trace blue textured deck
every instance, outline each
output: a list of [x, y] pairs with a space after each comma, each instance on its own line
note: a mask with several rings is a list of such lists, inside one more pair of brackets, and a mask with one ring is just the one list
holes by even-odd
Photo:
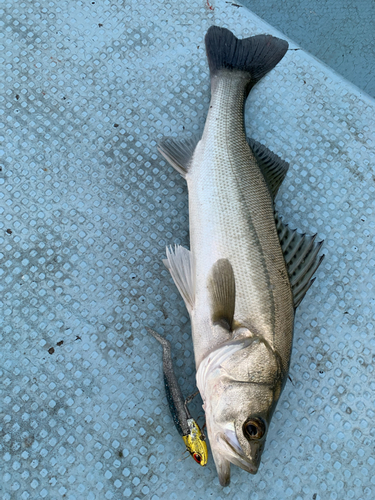
[[[231, 486], [220, 488], [211, 454], [204, 470], [183, 456], [184, 446], [172, 423], [163, 390], [160, 345], [145, 332], [145, 324], [156, 328], [171, 340], [182, 389], [188, 395], [194, 390], [194, 363], [187, 310], [162, 262], [165, 244], [188, 244], [187, 190], [184, 181], [156, 152], [156, 142], [164, 135], [181, 135], [202, 130], [209, 101], [209, 82], [202, 37], [212, 23], [228, 27], [241, 37], [263, 32], [279, 33], [249, 12], [225, 1], [203, 2], [111, 3], [107, 0], [47, 2], [2, 2], [0, 50], [0, 168], [0, 362], [1, 500], [26, 499], [224, 499], [375, 499], [374, 407], [375, 237], [374, 100], [301, 50], [291, 50], [280, 64], [251, 92], [246, 117], [249, 134], [262, 141], [292, 165], [278, 196], [277, 207], [288, 223], [325, 239], [325, 260], [297, 314], [290, 378], [275, 412], [260, 470], [254, 477], [233, 466]], [[199, 401], [193, 402], [192, 414], [200, 414]]]
[[307, 2], [303, 0], [285, 0], [281, 1], [253, 0], [242, 0], [241, 3], [263, 19], [292, 39], [306, 50], [373, 97], [375, 97], [375, 51], [374, 36], [375, 14], [375, 3], [370, 0], [311, 0]]

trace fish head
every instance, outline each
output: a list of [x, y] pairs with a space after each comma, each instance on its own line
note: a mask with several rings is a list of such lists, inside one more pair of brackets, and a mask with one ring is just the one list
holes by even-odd
[[222, 351], [227, 351], [227, 355], [221, 355], [221, 359], [211, 359], [212, 363], [203, 375], [201, 371], [198, 386], [202, 395], [206, 417], [207, 432], [220, 483], [224, 486], [229, 484], [230, 476], [230, 462], [252, 474], [257, 474], [271, 419], [282, 388], [283, 379], [277, 357], [268, 346], [257, 340], [253, 341], [249, 339], [243, 343], [236, 344], [236, 349], [229, 345], [222, 347]]
[[208, 456], [207, 443], [206, 445], [205, 437], [199, 426], [194, 419], [190, 418], [187, 422], [189, 427], [189, 434], [183, 437], [184, 442], [188, 451], [193, 458], [199, 465], [204, 466], [207, 464]]
[[[231, 383], [227, 389], [222, 388], [222, 392], [217, 386], [217, 401], [212, 400], [212, 404], [206, 408], [207, 431], [213, 456], [221, 484], [224, 485], [229, 484], [230, 474], [230, 462], [252, 474], [257, 474], [270, 423], [274, 402], [273, 390], [265, 386], [250, 385], [244, 389], [243, 384]], [[225, 384], [225, 380], [220, 381]]]

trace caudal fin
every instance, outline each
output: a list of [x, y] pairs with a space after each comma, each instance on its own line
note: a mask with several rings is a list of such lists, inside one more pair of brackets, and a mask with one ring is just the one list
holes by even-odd
[[287, 42], [271, 35], [258, 35], [243, 39], [238, 39], [232, 32], [227, 29], [215, 26], [211, 26], [208, 31], [205, 38], [206, 50], [210, 70], [211, 78], [219, 71], [223, 70], [234, 71], [240, 71], [248, 73], [249, 83], [251, 87], [276, 66], [279, 61], [283, 58], [288, 48]]

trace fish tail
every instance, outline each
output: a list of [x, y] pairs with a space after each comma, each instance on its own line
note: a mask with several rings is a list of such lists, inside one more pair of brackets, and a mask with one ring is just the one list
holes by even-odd
[[238, 39], [232, 32], [227, 29], [215, 26], [211, 26], [208, 31], [205, 38], [206, 50], [210, 70], [211, 80], [220, 71], [240, 71], [248, 75], [248, 90], [271, 70], [272, 70], [283, 57], [288, 49], [288, 43], [271, 35], [258, 35], [243, 39]]

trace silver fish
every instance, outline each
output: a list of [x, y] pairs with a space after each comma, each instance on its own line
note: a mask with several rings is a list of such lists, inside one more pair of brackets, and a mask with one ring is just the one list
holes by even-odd
[[274, 200], [289, 165], [259, 143], [246, 137], [244, 122], [244, 105], [251, 88], [282, 59], [288, 48], [287, 42], [269, 35], [261, 35], [239, 40], [228, 30], [214, 26], [209, 29], [205, 40], [211, 80], [211, 100], [203, 135], [199, 141], [167, 139], [159, 145], [159, 151], [186, 179], [189, 193], [190, 251], [180, 246], [167, 250], [166, 264], [184, 300], [190, 315], [197, 372], [197, 384], [203, 399], [209, 440], [220, 482], [223, 486], [230, 483], [230, 462], [253, 474], [257, 473], [271, 418], [287, 378], [291, 353], [295, 310], [311, 285], [311, 279], [322, 259], [317, 257], [322, 243], [315, 243], [315, 236], [308, 236], [289, 229], [275, 211]]

